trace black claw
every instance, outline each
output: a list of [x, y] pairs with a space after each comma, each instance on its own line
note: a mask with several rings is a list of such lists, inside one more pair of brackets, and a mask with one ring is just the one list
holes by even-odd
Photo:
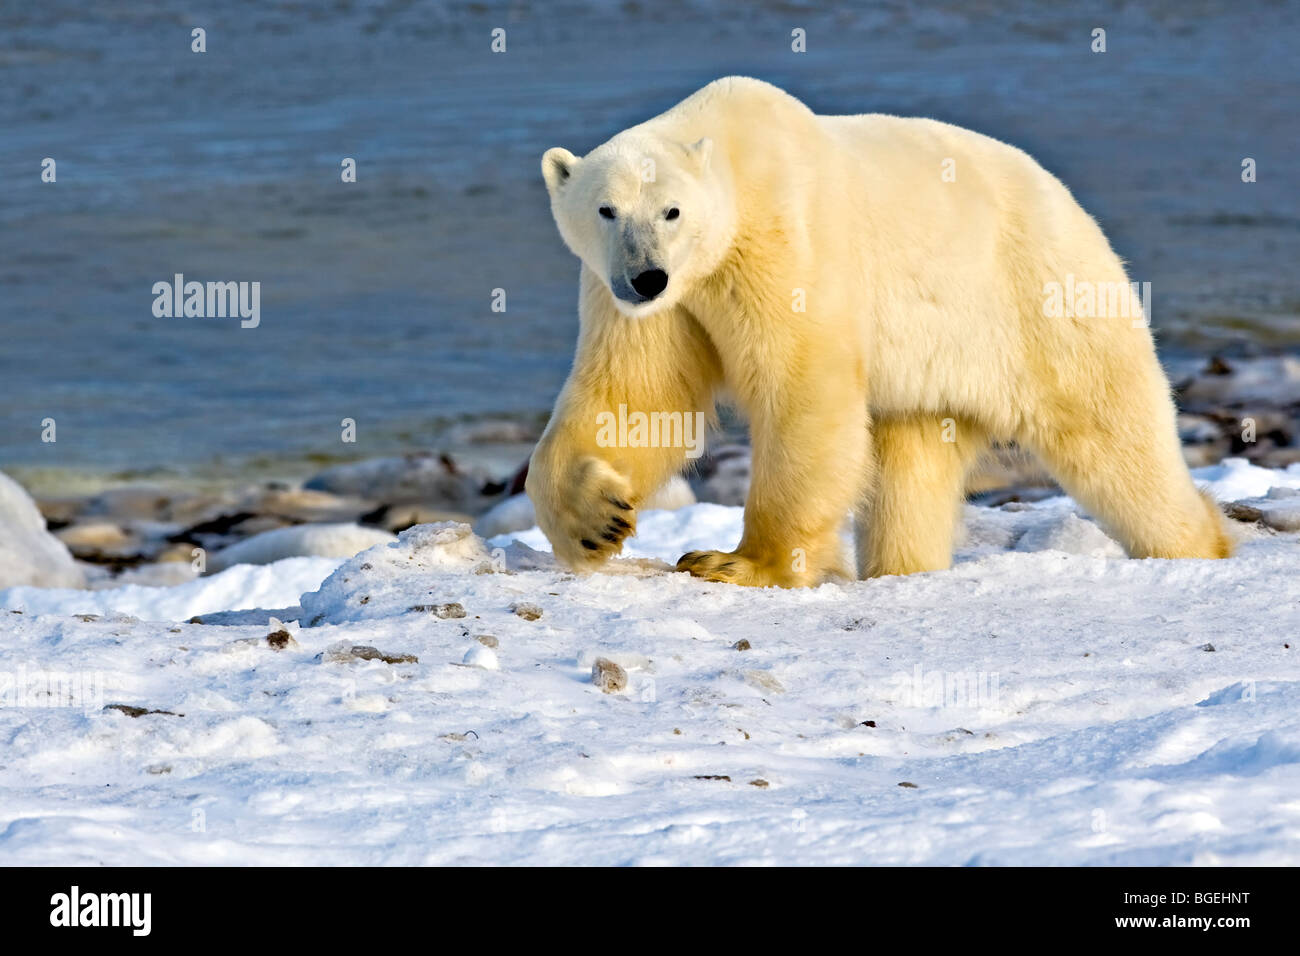
[[631, 525], [620, 516], [615, 515], [610, 518], [614, 525], [620, 528], [627, 530], [631, 530]]
[[618, 543], [619, 539], [618, 535], [605, 532], [602, 536], [603, 540], [613, 543]]
[[610, 501], [618, 508], [629, 511], [632, 510], [632, 506], [625, 501], [619, 498], [611, 496], [607, 496]]
[[580, 541], [582, 546], [588, 550], [592, 550], [593, 551], [598, 550], [598, 545], [590, 540], [585, 538]]

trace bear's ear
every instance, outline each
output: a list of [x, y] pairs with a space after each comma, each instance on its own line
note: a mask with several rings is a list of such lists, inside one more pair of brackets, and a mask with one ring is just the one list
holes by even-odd
[[695, 161], [698, 171], [703, 172], [707, 167], [712, 154], [713, 146], [713, 139], [705, 137], [685, 147], [688, 154]]
[[556, 147], [547, 150], [542, 158], [542, 173], [548, 189], [552, 194], [556, 193], [571, 176], [580, 159], [564, 148]]

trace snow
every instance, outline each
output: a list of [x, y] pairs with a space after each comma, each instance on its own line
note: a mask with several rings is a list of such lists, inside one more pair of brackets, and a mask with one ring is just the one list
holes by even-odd
[[[966, 536], [952, 571], [790, 590], [752, 590], [699, 581], [666, 569], [685, 549], [733, 546], [740, 533], [740, 511], [709, 504], [642, 514], [627, 557], [603, 573], [578, 577], [555, 566], [537, 529], [485, 541], [460, 524], [420, 525], [346, 560], [299, 558], [230, 570], [170, 588], [73, 591], [14, 588], [0, 592], [0, 739], [7, 745], [0, 773], [0, 864], [737, 864], [1294, 864], [1300, 861], [1300, 574], [1300, 536], [1239, 524], [1239, 555], [1225, 562], [1129, 560], [1065, 498], [966, 510]], [[1230, 461], [1196, 474], [1218, 498], [1287, 501], [1300, 470], [1274, 471]], [[607, 694], [593, 683], [593, 669], [625, 673], [626, 687]], [[182, 624], [190, 616], [235, 607], [264, 609], [207, 617], [227, 624]], [[111, 703], [169, 712], [130, 717]], [[282, 618], [294, 640], [270, 646]]]
[[1283, 471], [1259, 467], [1239, 458], [1228, 458], [1219, 464], [1194, 470], [1197, 481], [1219, 501], [1234, 501], [1268, 495], [1270, 489], [1300, 489], [1300, 463], [1290, 465]]
[[85, 576], [64, 544], [46, 530], [46, 522], [25, 489], [0, 471], [0, 587], [26, 585], [79, 587], [85, 584]]
[[380, 529], [365, 527], [352, 523], [323, 523], [291, 526], [259, 533], [220, 550], [211, 556], [208, 564], [209, 570], [220, 571], [241, 564], [269, 564], [287, 557], [320, 556], [346, 558], [377, 543], [394, 541], [396, 536]]
[[19, 609], [33, 615], [66, 615], [87, 614], [127, 616], [146, 621], [184, 621], [194, 616], [229, 610], [295, 606], [304, 590], [314, 588], [341, 563], [341, 558], [293, 557], [267, 565], [237, 565], [224, 571], [169, 587], [153, 587], [131, 584], [122, 587], [96, 590], [14, 587], [0, 591], [0, 609]]

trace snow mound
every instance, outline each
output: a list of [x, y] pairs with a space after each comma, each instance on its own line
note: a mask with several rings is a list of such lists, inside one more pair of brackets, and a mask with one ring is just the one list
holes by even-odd
[[1267, 496], [1272, 488], [1283, 488], [1300, 489], [1300, 463], [1291, 465], [1284, 471], [1260, 467], [1240, 458], [1227, 458], [1218, 464], [1196, 469], [1192, 472], [1198, 483], [1218, 501], [1230, 502], [1245, 499]]
[[244, 564], [171, 587], [152, 587], [133, 584], [107, 589], [93, 590], [16, 587], [0, 591], [0, 608], [36, 615], [126, 615], [146, 621], [183, 621], [213, 612], [296, 606], [301, 592], [315, 586], [339, 564], [336, 558], [289, 558], [266, 566]]
[[42, 587], [80, 587], [85, 585], [85, 576], [66, 546], [47, 531], [45, 521], [31, 498], [22, 487], [0, 471], [0, 587], [27, 585]]
[[395, 541], [396, 537], [391, 532], [350, 523], [306, 524], [275, 529], [257, 534], [221, 550], [210, 556], [207, 568], [212, 571], [221, 571], [239, 564], [264, 565], [292, 557], [324, 557], [347, 558], [375, 545]]
[[466, 575], [505, 570], [504, 550], [494, 556], [467, 524], [449, 521], [415, 526], [401, 533], [394, 542], [374, 546], [345, 562], [314, 591], [300, 596], [305, 621], [313, 626], [325, 623], [335, 624], [395, 616], [418, 609], [430, 611], [442, 605], [456, 602], [460, 592], [457, 585]]
[[1070, 511], [1056, 517], [1036, 523], [1023, 533], [1016, 543], [1015, 550], [1023, 552], [1056, 551], [1080, 555], [1104, 558], [1125, 558], [1125, 552], [1119, 544], [1109, 537], [1093, 521], [1080, 517]]

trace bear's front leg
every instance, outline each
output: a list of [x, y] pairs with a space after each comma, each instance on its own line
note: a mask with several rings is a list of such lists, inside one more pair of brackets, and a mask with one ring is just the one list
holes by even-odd
[[631, 481], [605, 460], [583, 452], [579, 442], [561, 442], [540, 444], [530, 464], [526, 490], [533, 501], [539, 525], [550, 540], [556, 556], [567, 566], [577, 569], [591, 567], [618, 553], [625, 538], [635, 533], [635, 508], [632, 501], [639, 498]]
[[[685, 309], [671, 308], [640, 318], [625, 317], [614, 308], [608, 289], [583, 266], [580, 309], [581, 327], [575, 364], [545, 432], [530, 461], [526, 490], [533, 502], [538, 524], [551, 542], [556, 557], [571, 568], [589, 570], [621, 551], [624, 540], [636, 531], [635, 509], [685, 466], [688, 456], [703, 452], [704, 426], [712, 414], [713, 391], [720, 375], [716, 353], [701, 327]], [[644, 428], [625, 427], [628, 420], [647, 423]]]
[[810, 368], [797, 379], [774, 384], [768, 401], [749, 403], [754, 456], [752, 483], [745, 507], [745, 525], [741, 542], [734, 552], [696, 551], [682, 556], [676, 568], [705, 579], [750, 586], [812, 587], [831, 577], [853, 577], [838, 534], [849, 512], [865, 492], [869, 481], [868, 418], [864, 384], [848, 368]]

